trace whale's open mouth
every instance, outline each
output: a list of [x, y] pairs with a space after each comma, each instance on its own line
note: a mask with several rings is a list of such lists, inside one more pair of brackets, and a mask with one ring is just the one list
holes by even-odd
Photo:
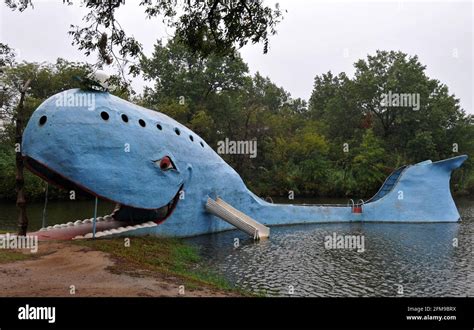
[[[77, 195], [91, 197], [98, 197], [116, 203], [116, 207], [110, 215], [103, 217], [98, 217], [96, 224], [96, 236], [99, 237], [117, 234], [146, 227], [153, 227], [165, 221], [172, 213], [175, 209], [180, 199], [180, 194], [183, 189], [183, 184], [178, 190], [174, 197], [165, 205], [159, 208], [153, 209], [144, 209], [123, 205], [104, 196], [99, 196], [92, 191], [70, 180], [38, 161], [30, 157], [26, 156], [24, 158], [25, 166], [32, 172], [46, 181], [62, 189], [69, 191], [74, 190]], [[67, 223], [54, 225], [40, 231], [40, 238], [51, 239], [68, 239], [86, 237], [84, 238], [92, 237], [93, 226], [92, 219], [86, 219]]]

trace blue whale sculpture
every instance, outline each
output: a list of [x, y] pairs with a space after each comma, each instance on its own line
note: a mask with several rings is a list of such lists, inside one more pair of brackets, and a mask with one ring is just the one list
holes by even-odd
[[[464, 155], [436, 162], [427, 161], [400, 168], [391, 174], [374, 197], [362, 204], [352, 205], [288, 205], [268, 203], [249, 191], [238, 173], [195, 133], [166, 115], [136, 105], [105, 92], [72, 89], [54, 95], [41, 104], [32, 115], [24, 132], [22, 150], [26, 166], [33, 172], [48, 181], [59, 186], [115, 202], [117, 206], [107, 223], [119, 225], [98, 225], [98, 229], [112, 234], [143, 235], [147, 234], [184, 237], [233, 229], [233, 225], [220, 220], [205, 207], [208, 201], [220, 198], [237, 210], [265, 225], [278, 225], [332, 222], [455, 222], [461, 219], [449, 188], [450, 174], [468, 158]], [[46, 238], [73, 238], [76, 234], [74, 223], [55, 226], [41, 232]], [[86, 223], [76, 223], [87, 232]], [[71, 233], [60, 236], [69, 229]]]

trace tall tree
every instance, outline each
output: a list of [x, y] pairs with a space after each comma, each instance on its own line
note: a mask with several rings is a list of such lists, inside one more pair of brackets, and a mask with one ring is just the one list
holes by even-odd
[[18, 90], [20, 97], [16, 113], [15, 128], [16, 166], [16, 186], [17, 198], [16, 203], [18, 210], [18, 235], [25, 236], [27, 232], [28, 220], [26, 209], [26, 202], [24, 188], [24, 162], [21, 154], [22, 136], [25, 125], [25, 108], [24, 104], [27, 91], [32, 79], [27, 77], [27, 80], [20, 85]]
[[2, 88], [0, 95], [2, 102], [3, 121], [2, 126], [2, 140], [9, 144], [15, 152], [15, 186], [17, 194], [18, 220], [18, 235], [25, 235], [28, 227], [28, 221], [26, 203], [24, 163], [21, 153], [22, 135], [27, 121], [32, 113], [42, 101], [54, 94], [65, 89], [78, 86], [78, 82], [74, 79], [75, 75], [85, 76], [91, 70], [86, 66], [67, 62], [58, 58], [56, 65], [52, 65], [32, 63], [16, 63], [10, 48], [0, 45], [0, 50], [7, 51], [2, 58], [10, 58], [10, 60], [2, 62], [3, 66], [0, 69], [0, 84]]
[[[212, 54], [205, 58], [201, 57], [179, 41], [179, 37], [175, 37], [164, 46], [159, 40], [151, 58], [142, 57], [141, 64], [145, 78], [154, 82], [154, 87], [145, 89], [143, 99], [144, 105], [157, 109], [188, 125], [199, 134], [204, 134], [210, 143], [214, 142], [219, 134], [214, 129], [208, 130], [208, 125], [212, 125], [212, 121], [221, 122], [221, 119], [231, 115], [236, 108], [229, 100], [229, 96], [235, 101], [236, 94], [231, 93], [241, 90], [248, 81], [248, 68], [237, 52], [223, 56]], [[212, 119], [207, 124], [203, 122], [203, 118]]]
[[27, 208], [24, 188], [24, 164], [21, 152], [22, 136], [25, 124], [25, 99], [27, 91], [32, 80], [32, 78], [28, 73], [15, 79], [9, 80], [10, 86], [7, 82], [8, 80], [6, 77], [14, 70], [15, 60], [15, 55], [11, 49], [7, 45], [1, 44], [0, 49], [2, 59], [0, 63], [0, 78], [2, 89], [2, 108], [8, 112], [8, 108], [13, 105], [14, 94], [18, 95], [18, 104], [14, 107], [15, 109], [12, 114], [15, 130], [15, 150], [16, 154], [15, 161], [16, 170], [15, 177], [15, 186], [17, 195], [16, 204], [18, 212], [18, 234], [22, 236], [26, 235], [26, 231], [28, 226]]
[[[203, 0], [199, 1], [179, 0], [141, 0], [138, 5], [144, 8], [144, 17], [149, 18], [162, 17], [164, 24], [173, 29], [181, 42], [190, 49], [204, 57], [214, 54], [228, 54], [233, 52], [235, 47], [241, 47], [249, 42], [254, 43], [263, 42], [265, 54], [268, 50], [269, 36], [276, 33], [276, 26], [282, 18], [282, 12], [277, 2], [274, 8], [264, 5], [262, 0]], [[117, 20], [117, 11], [126, 5], [124, 0], [111, 0], [103, 1], [87, 0], [84, 5], [89, 11], [83, 19], [85, 25], [81, 26], [71, 25], [69, 33], [73, 39], [73, 43], [88, 56], [96, 51], [98, 58], [97, 66], [116, 64], [124, 79], [124, 70], [127, 65], [130, 74], [138, 74], [140, 70], [137, 62], [142, 51], [142, 44], [132, 36], [128, 35]], [[23, 11], [29, 8], [34, 8], [34, 1], [14, 0], [5, 0], [6, 5], [13, 10]], [[72, 0], [62, 1], [68, 5], [76, 5], [79, 3]]]

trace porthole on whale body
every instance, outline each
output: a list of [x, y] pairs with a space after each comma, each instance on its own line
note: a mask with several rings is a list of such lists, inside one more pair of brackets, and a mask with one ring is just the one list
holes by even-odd
[[40, 116], [39, 125], [42, 126], [46, 123], [47, 119], [47, 116], [42, 116], [41, 118]]

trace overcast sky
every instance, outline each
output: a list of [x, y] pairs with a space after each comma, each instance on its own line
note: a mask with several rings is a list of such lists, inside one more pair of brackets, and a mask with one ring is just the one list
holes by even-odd
[[[420, 62], [427, 66], [427, 76], [441, 80], [461, 101], [461, 105], [467, 111], [473, 114], [474, 86], [473, 46], [474, 14], [472, 1], [424, 1], [420, 2], [406, 1], [372, 1], [368, 2], [350, 1], [280, 0], [280, 6], [288, 11], [282, 23], [277, 26], [278, 34], [270, 38], [270, 48], [267, 54], [262, 54], [262, 45], [248, 45], [241, 50], [243, 58], [248, 64], [252, 73], [259, 72], [287, 90], [295, 97], [309, 99], [313, 85], [314, 77], [330, 70], [336, 74], [343, 71], [352, 76], [354, 72], [353, 62], [378, 50], [399, 50], [412, 55], [418, 55]], [[33, 0], [35, 8], [22, 13], [13, 12], [5, 7], [4, 1], [0, 0], [0, 41], [8, 44], [16, 50], [21, 60], [54, 62], [59, 56], [69, 60], [95, 62], [95, 56], [87, 58], [71, 44], [71, 39], [67, 34], [70, 24], [81, 24], [81, 19], [87, 11], [83, 7], [63, 5], [61, 0]], [[160, 19], [144, 20], [143, 8], [137, 5], [138, 1], [127, 0], [125, 7], [119, 10], [118, 19], [126, 31], [142, 42], [145, 54], [150, 55], [157, 39], [169, 38], [172, 32], [164, 27]], [[141, 90], [144, 83], [140, 78], [133, 82], [136, 89]], [[270, 6], [275, 1], [266, 1]]]

